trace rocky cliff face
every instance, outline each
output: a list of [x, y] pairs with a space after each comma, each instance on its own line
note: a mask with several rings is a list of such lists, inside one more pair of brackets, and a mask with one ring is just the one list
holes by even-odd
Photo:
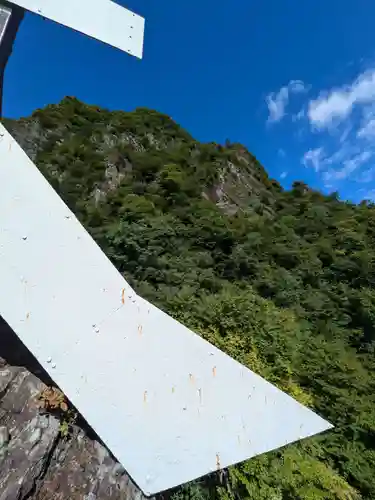
[[[132, 168], [137, 169], [138, 161], [144, 162], [143, 155], [148, 156], [152, 173], [152, 158], [157, 157], [168, 162], [179, 163], [182, 156], [189, 158], [187, 168], [194, 169], [200, 168], [204, 173], [200, 180], [202, 184], [202, 196], [213, 201], [229, 215], [234, 214], [239, 210], [253, 210], [273, 216], [274, 192], [281, 189], [277, 181], [270, 179], [265, 170], [255, 157], [240, 144], [219, 145], [214, 143], [203, 144], [196, 141], [184, 130], [169, 117], [155, 111], [140, 108], [132, 112], [110, 112], [104, 109], [86, 105], [74, 98], [67, 97], [59, 103], [34, 112], [32, 116], [18, 120], [5, 120], [4, 124], [24, 150], [50, 180], [54, 178], [55, 186], [64, 184], [64, 175], [73, 168], [73, 163], [84, 156], [89, 148], [93, 154], [89, 162], [97, 164], [95, 179], [86, 194], [100, 204], [109, 192], [113, 192], [132, 175]], [[85, 174], [86, 179], [90, 176]]]
[[144, 500], [142, 493], [132, 482], [124, 470], [86, 425], [71, 425], [68, 436], [64, 433], [59, 417], [42, 410], [37, 399], [45, 387], [53, 384], [48, 376], [0, 316], [0, 500], [131, 500]]

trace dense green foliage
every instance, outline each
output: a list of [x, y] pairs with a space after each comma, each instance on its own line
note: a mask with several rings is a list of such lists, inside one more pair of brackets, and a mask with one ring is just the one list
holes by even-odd
[[174, 492], [174, 499], [235, 498], [274, 500], [375, 499], [375, 383], [374, 379], [375, 305], [375, 207], [367, 203], [356, 205], [339, 201], [337, 195], [325, 196], [301, 183], [295, 183], [292, 190], [286, 191], [270, 179], [254, 157], [238, 144], [200, 144], [166, 116], [141, 108], [131, 113], [113, 112], [87, 106], [72, 98], [66, 98], [58, 105], [35, 112], [33, 117], [6, 124], [24, 147], [30, 149], [29, 137], [33, 133], [33, 154], [37, 165], [80, 219], [119, 270], [140, 293], [231, 355], [315, 410], [335, 425], [334, 430], [232, 468], [218, 482], [198, 482]]

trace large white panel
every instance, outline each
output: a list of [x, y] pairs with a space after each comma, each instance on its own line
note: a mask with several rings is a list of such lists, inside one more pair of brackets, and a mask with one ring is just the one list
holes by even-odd
[[0, 125], [0, 184], [3, 188], [0, 201], [0, 313], [90, 424], [145, 493], [152, 494], [178, 485], [208, 473], [330, 428], [330, 424], [249, 370], [137, 295], [122, 277], [6, 130]]
[[142, 59], [144, 28], [144, 19], [125, 8], [109, 0], [10, 0], [15, 4], [23, 8], [99, 40], [137, 57]]

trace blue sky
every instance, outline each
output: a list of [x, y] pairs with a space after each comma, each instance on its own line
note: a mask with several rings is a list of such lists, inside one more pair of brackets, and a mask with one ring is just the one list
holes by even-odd
[[227, 138], [234, 142], [242, 142], [261, 161], [269, 173], [287, 187], [295, 180], [302, 180], [326, 192], [338, 190], [342, 198], [357, 201], [363, 198], [375, 199], [375, 38], [374, 33], [375, 3], [365, 0], [315, 0], [307, 3], [294, 0], [234, 0], [227, 2], [189, 0], [183, 1], [119, 0], [121, 4], [146, 17], [144, 57], [141, 61], [37, 16], [27, 15], [20, 29], [14, 52], [6, 71], [4, 114], [10, 117], [26, 116], [39, 107], [58, 101], [66, 95], [75, 96], [88, 103], [101, 105], [111, 109], [131, 110], [139, 106], [153, 108], [169, 115], [199, 140], [222, 142]]

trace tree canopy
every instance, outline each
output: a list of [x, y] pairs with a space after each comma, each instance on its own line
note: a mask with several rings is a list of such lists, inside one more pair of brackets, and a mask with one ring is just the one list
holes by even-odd
[[172, 492], [174, 499], [217, 499], [314, 500], [375, 499], [375, 265], [375, 206], [367, 201], [357, 205], [339, 200], [337, 193], [327, 196], [298, 181], [288, 192], [270, 178], [254, 156], [239, 144], [200, 144], [166, 115], [142, 108], [129, 113], [115, 112], [84, 104], [74, 98], [65, 98], [60, 104], [49, 106], [20, 121], [7, 120], [5, 124], [123, 275], [140, 294], [267, 379], [333, 423], [335, 427], [332, 431], [253, 459], [232, 468], [220, 480], [198, 481]]

